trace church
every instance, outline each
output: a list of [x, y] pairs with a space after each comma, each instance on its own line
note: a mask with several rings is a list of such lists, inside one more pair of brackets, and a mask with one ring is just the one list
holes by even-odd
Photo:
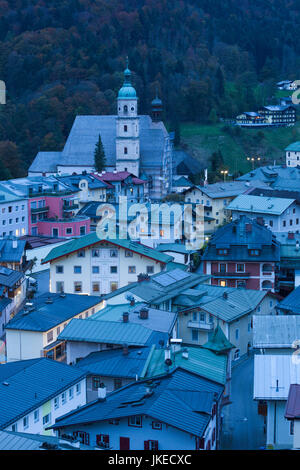
[[124, 83], [118, 94], [117, 105], [117, 115], [100, 116], [94, 115], [87, 116], [81, 115], [76, 117], [64, 148], [61, 152], [38, 152], [28, 171], [28, 176], [51, 175], [80, 174], [85, 171], [89, 173], [95, 171], [94, 162], [94, 152], [100, 134], [103, 145], [106, 159], [106, 171], [127, 171], [147, 181], [149, 188], [149, 195], [152, 200], [158, 200], [171, 191], [172, 169], [172, 141], [161, 119], [162, 111], [162, 101], [157, 96], [152, 102], [152, 115], [138, 115], [138, 99], [136, 91], [131, 82], [131, 72], [127, 65], [124, 74]]

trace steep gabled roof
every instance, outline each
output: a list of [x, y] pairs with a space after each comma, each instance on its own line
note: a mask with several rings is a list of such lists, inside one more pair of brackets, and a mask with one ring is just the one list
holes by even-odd
[[205, 343], [202, 347], [209, 350], [214, 352], [217, 354], [227, 353], [230, 350], [235, 347], [232, 343], [229, 342], [219, 325], [217, 325], [217, 326], [208, 342]]

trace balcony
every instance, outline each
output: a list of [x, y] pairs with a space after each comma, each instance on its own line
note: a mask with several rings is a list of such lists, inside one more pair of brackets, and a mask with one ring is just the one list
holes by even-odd
[[235, 278], [242, 279], [247, 279], [250, 277], [250, 273], [244, 272], [224, 272], [218, 271], [220, 272], [212, 272], [212, 276], [216, 278], [228, 278], [237, 279]]
[[63, 207], [63, 211], [67, 212], [72, 211], [73, 211], [79, 208], [79, 204], [75, 203], [71, 204], [65, 204], [64, 202]]
[[34, 214], [41, 213], [45, 213], [49, 211], [49, 206], [43, 206], [45, 207], [31, 208], [31, 213]]
[[214, 328], [214, 324], [212, 323], [196, 321], [188, 321], [188, 325], [187, 323], [188, 328], [199, 329], [199, 330], [208, 331], [212, 331]]

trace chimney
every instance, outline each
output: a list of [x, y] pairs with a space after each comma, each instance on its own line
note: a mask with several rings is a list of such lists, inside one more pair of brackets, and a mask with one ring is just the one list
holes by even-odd
[[289, 240], [293, 240], [295, 237], [294, 238], [294, 233], [292, 232], [288, 232], [288, 238]]
[[123, 322], [125, 323], [129, 322], [129, 312], [123, 312]]
[[142, 319], [148, 319], [149, 317], [149, 310], [147, 308], [143, 307], [143, 309], [142, 307], [139, 314], [139, 318]]
[[128, 346], [129, 345], [125, 344], [123, 346], [123, 355], [126, 356], [130, 353], [129, 352]]
[[245, 228], [246, 228], [246, 232], [251, 233], [252, 231], [252, 224], [250, 223], [246, 223]]
[[130, 301], [130, 306], [134, 306], [135, 304], [135, 298], [131, 298]]
[[189, 353], [187, 348], [184, 348], [182, 354], [182, 358], [187, 359], [189, 358]]
[[171, 347], [173, 353], [175, 353], [181, 350], [181, 347], [182, 339], [175, 338], [171, 338], [173, 339], [170, 339]]
[[169, 346], [168, 345], [165, 349], [164, 353], [165, 361], [171, 359], [171, 351]]
[[137, 277], [138, 282], [148, 281], [150, 280], [150, 276], [149, 275], [144, 273], [140, 273]]
[[15, 249], [17, 248], [18, 244], [18, 243], [17, 239], [13, 239], [12, 244], [12, 248]]
[[98, 389], [98, 399], [104, 401], [106, 398], [106, 391], [107, 391], [105, 386], [104, 383], [101, 383]]

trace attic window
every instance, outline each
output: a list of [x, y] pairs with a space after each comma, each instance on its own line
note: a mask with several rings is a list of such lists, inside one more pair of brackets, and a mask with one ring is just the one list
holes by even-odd
[[260, 252], [260, 250], [254, 249], [250, 249], [249, 251], [249, 255], [252, 256], [259, 256]]
[[221, 255], [228, 255], [228, 249], [218, 249], [218, 254]]

